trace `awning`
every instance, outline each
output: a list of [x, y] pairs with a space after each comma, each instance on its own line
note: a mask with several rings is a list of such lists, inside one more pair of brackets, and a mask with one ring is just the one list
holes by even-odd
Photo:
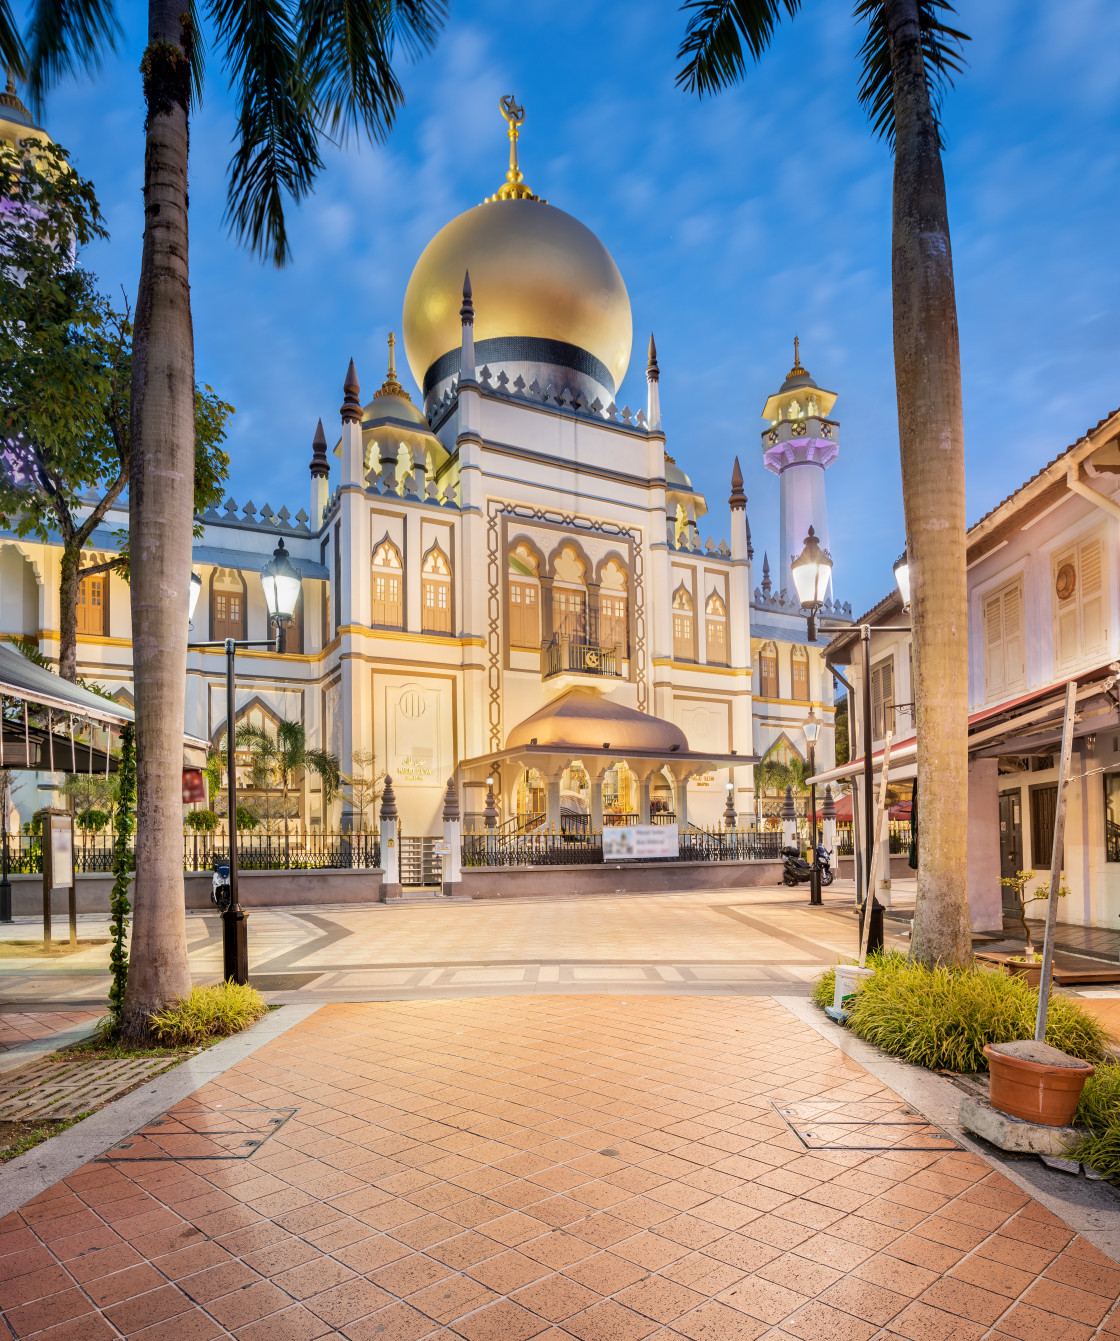
[[118, 726], [135, 721], [131, 708], [64, 680], [54, 673], [30, 660], [9, 644], [0, 643], [0, 694], [86, 719]]

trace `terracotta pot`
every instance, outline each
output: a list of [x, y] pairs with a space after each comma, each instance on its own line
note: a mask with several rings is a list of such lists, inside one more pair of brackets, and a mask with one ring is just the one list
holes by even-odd
[[1009, 955], [990, 952], [977, 954], [973, 957], [978, 961], [998, 967], [1011, 976], [1022, 977], [1028, 987], [1038, 988], [1041, 980], [1041, 963], [1019, 962], [1014, 962]]
[[1033, 1061], [999, 1052], [988, 1044], [984, 1049], [984, 1056], [988, 1059], [991, 1077], [990, 1099], [993, 1108], [1029, 1122], [1058, 1127], [1071, 1125], [1085, 1081], [1094, 1073], [1094, 1066], [1078, 1060], [1075, 1065], [1056, 1065]]

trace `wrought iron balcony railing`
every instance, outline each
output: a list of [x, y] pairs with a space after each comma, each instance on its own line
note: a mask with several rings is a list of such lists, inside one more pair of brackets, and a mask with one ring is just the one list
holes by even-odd
[[541, 650], [541, 679], [548, 679], [557, 675], [572, 673], [603, 677], [621, 677], [622, 671], [618, 645], [603, 647], [589, 641], [581, 641], [556, 634]]

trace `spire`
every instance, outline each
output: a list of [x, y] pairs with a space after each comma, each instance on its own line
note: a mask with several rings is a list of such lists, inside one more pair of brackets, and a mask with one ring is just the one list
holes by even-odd
[[794, 364], [787, 376], [787, 381], [796, 377], [808, 377], [809, 375], [806, 369], [800, 364], [799, 349], [799, 337], [795, 335], [794, 340]]
[[659, 368], [657, 360], [657, 352], [653, 333], [651, 332], [649, 343], [647, 369], [647, 380], [651, 382], [655, 382], [659, 381]]
[[396, 340], [394, 332], [390, 332], [388, 336], [388, 362], [386, 378], [381, 387], [374, 395], [374, 399], [384, 396], [395, 396], [411, 402], [411, 398], [409, 394], [397, 380], [395, 364], [395, 348]]
[[396, 803], [395, 794], [393, 790], [391, 778], [386, 775], [381, 801], [379, 816], [380, 821], [395, 820], [399, 817]]
[[735, 456], [732, 477], [732, 487], [729, 504], [732, 511], [745, 510], [747, 499], [743, 487], [743, 478], [738, 456]]
[[463, 326], [473, 326], [474, 317], [473, 295], [470, 280], [469, 269], [465, 273], [462, 295], [462, 305], [460, 311], [461, 322]]
[[825, 797], [822, 810], [822, 818], [826, 821], [831, 820], [835, 821], [836, 817], [836, 808], [830, 784], [826, 788]]
[[764, 551], [763, 572], [761, 587], [762, 594], [766, 598], [770, 597], [772, 587], [768, 559], [768, 554]]
[[518, 161], [518, 143], [520, 128], [525, 119], [524, 108], [516, 104], [515, 95], [511, 94], [500, 97], [499, 104], [500, 110], [508, 125], [508, 136], [510, 143], [509, 168], [506, 175], [506, 182], [493, 197], [488, 197], [484, 203], [513, 200], [541, 200], [525, 185]]
[[325, 478], [329, 476], [329, 464], [327, 456], [327, 444], [323, 424], [320, 417], [313, 440], [313, 455], [310, 464], [310, 472], [313, 478]]
[[344, 400], [340, 411], [342, 423], [361, 423], [362, 409], [360, 399], [360, 387], [353, 358], [351, 358], [344, 383]]
[[458, 795], [454, 776], [450, 776], [446, 788], [442, 818], [445, 823], [459, 821], [461, 817], [460, 812]]

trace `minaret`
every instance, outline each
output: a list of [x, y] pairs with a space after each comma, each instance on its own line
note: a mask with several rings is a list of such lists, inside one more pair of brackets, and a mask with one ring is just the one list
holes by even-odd
[[659, 368], [657, 360], [657, 353], [653, 334], [651, 332], [649, 344], [647, 368], [647, 428], [652, 431], [661, 431], [661, 417], [659, 399]]
[[462, 294], [462, 303], [460, 311], [462, 335], [460, 366], [460, 382], [474, 382], [476, 377], [474, 346], [474, 316], [473, 297], [468, 269], [465, 273]]
[[321, 526], [329, 495], [329, 464], [326, 438], [322, 420], [319, 418], [313, 441], [313, 454], [310, 464], [311, 486], [311, 522], [313, 531]]
[[821, 389], [800, 362], [798, 337], [794, 337], [794, 365], [778, 392], [768, 398], [761, 416], [769, 422], [762, 435], [765, 467], [780, 477], [780, 549], [778, 573], [779, 590], [794, 595], [791, 562], [801, 553], [809, 527], [813, 526], [822, 548], [830, 549], [825, 486], [825, 470], [839, 456], [838, 423], [828, 418], [838, 394]]

